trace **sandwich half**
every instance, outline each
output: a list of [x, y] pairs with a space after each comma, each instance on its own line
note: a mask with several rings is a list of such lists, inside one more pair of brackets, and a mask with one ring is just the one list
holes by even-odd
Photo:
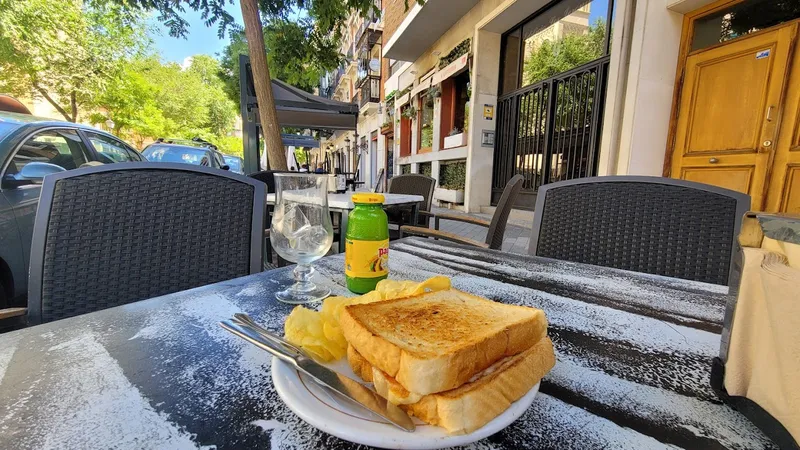
[[521, 353], [546, 337], [547, 323], [544, 312], [538, 309], [499, 303], [456, 290], [450, 289], [407, 298], [347, 306], [339, 317], [345, 339], [369, 364], [391, 377], [409, 392], [424, 395], [451, 390], [460, 386], [501, 359]]
[[[395, 379], [374, 367], [370, 376], [377, 392], [393, 403], [427, 423], [444, 427], [450, 434], [461, 434], [470, 433], [480, 428], [502, 413], [523, 396], [551, 370], [555, 363], [554, 349], [550, 339], [547, 336], [520, 354], [503, 358], [474, 376], [460, 387], [445, 392], [423, 395], [407, 391]], [[364, 368], [370, 364], [366, 359], [351, 347], [348, 353], [348, 361], [357, 373], [356, 367]]]

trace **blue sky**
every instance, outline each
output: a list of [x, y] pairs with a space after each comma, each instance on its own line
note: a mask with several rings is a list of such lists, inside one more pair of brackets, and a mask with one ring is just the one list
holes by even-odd
[[[216, 56], [228, 43], [227, 37], [221, 40], [217, 36], [217, 25], [207, 27], [201, 18], [200, 13], [187, 8], [186, 12], [181, 16], [189, 22], [189, 33], [186, 39], [169, 36], [167, 28], [154, 17], [149, 20], [159, 33], [152, 36], [155, 47], [161, 55], [163, 60], [181, 63], [186, 57], [198, 54], [205, 54]], [[241, 10], [238, 1], [231, 5], [227, 5], [226, 9], [234, 18], [238, 24], [242, 24]]]

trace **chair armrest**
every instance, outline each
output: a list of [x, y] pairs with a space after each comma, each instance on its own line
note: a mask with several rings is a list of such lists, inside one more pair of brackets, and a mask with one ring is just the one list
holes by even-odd
[[486, 227], [488, 228], [490, 226], [491, 222], [487, 220], [474, 217], [466, 215], [448, 214], [438, 214], [434, 216], [436, 220], [435, 229], [439, 230], [439, 220], [446, 220], [457, 221]]
[[399, 230], [400, 236], [401, 239], [406, 234], [415, 236], [432, 237], [437, 239], [441, 239], [466, 245], [482, 248], [489, 248], [489, 245], [483, 242], [477, 241], [455, 234], [423, 227], [405, 226], [401, 226]]
[[419, 216], [436, 217], [436, 214], [431, 212], [419, 210], [418, 213]]
[[17, 307], [13, 307], [11, 308], [0, 309], [0, 319], [5, 319], [15, 317], [24, 316], [27, 312], [27, 308]]

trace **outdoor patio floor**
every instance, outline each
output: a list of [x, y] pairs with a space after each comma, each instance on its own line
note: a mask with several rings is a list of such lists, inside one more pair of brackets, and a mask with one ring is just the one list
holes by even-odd
[[[527, 254], [532, 224], [527, 221], [522, 221], [509, 219], [503, 242], [502, 251], [519, 254]], [[443, 220], [440, 223], [440, 230], [460, 235], [484, 243], [488, 229], [480, 226], [459, 222]], [[473, 213], [469, 214], [454, 210], [443, 208], [433, 207], [431, 212], [442, 214], [462, 214], [491, 221], [492, 216], [489, 214]]]

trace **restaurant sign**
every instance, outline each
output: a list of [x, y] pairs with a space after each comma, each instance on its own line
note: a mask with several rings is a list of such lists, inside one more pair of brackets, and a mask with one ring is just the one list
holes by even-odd
[[469, 57], [469, 53], [466, 53], [460, 57], [435, 74], [433, 78], [433, 85], [438, 84], [442, 82], [442, 81], [459, 74], [463, 71], [468, 68]]

